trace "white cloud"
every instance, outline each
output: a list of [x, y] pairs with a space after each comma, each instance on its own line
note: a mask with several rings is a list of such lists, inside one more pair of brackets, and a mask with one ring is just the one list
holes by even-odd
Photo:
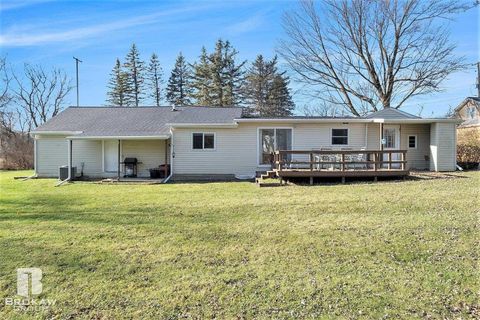
[[4, 32], [0, 36], [0, 45], [6, 47], [11, 47], [32, 46], [58, 42], [66, 42], [99, 36], [111, 32], [127, 28], [154, 23], [167, 16], [176, 15], [190, 11], [202, 10], [204, 7], [195, 6], [197, 7], [191, 7], [176, 9], [161, 11], [151, 14], [138, 16], [133, 18], [120, 20], [88, 26], [75, 28], [64, 31], [44, 31], [36, 32], [36, 29], [18, 31], [18, 28], [13, 28]]
[[16, 9], [39, 4], [47, 2], [51, 2], [53, 0], [16, 0], [10, 1], [6, 0], [2, 0], [1, 2], [0, 0], [0, 12], [3, 11]]
[[236, 23], [229, 26], [226, 30], [229, 34], [232, 34], [237, 35], [256, 30], [262, 25], [264, 21], [264, 17], [263, 14], [256, 14], [256, 15], [249, 17], [246, 19], [242, 21]]

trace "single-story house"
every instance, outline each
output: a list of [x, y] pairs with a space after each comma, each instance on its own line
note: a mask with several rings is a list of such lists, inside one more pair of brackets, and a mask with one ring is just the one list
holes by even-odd
[[149, 177], [149, 169], [168, 164], [170, 169], [168, 178], [173, 180], [205, 178], [218, 179], [253, 176], [258, 173], [271, 167], [271, 153], [276, 150], [358, 150], [406, 150], [406, 169], [441, 171], [454, 171], [456, 167], [456, 127], [459, 119], [433, 118], [423, 118], [395, 109], [385, 109], [363, 117], [318, 117], [296, 116], [273, 118], [250, 117], [243, 114], [243, 108], [235, 107], [222, 108], [214, 107], [69, 107], [34, 131], [35, 174], [40, 177], [58, 177], [59, 167], [70, 164], [87, 176], [107, 178], [123, 176], [125, 158], [137, 158], [137, 177]]

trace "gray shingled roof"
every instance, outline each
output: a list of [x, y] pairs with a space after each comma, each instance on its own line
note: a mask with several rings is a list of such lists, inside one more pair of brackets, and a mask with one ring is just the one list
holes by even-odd
[[177, 123], [194, 123], [203, 124], [234, 123], [233, 119], [241, 117], [243, 108], [186, 107], [177, 107], [175, 112], [169, 107], [70, 107], [57, 115], [35, 130], [36, 132], [49, 131], [84, 131], [78, 136], [153, 136], [169, 134], [169, 126], [166, 124]]
[[365, 118], [370, 119], [374, 118], [391, 119], [421, 119], [421, 117], [416, 116], [400, 110], [393, 108], [387, 108], [370, 114], [366, 116], [365, 117]]

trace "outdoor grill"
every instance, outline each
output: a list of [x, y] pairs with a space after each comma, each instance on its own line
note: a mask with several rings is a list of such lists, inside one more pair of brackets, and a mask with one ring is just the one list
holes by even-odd
[[137, 158], [131, 157], [126, 157], [123, 162], [124, 164], [124, 177], [136, 177], [137, 175], [137, 166], [138, 162]]

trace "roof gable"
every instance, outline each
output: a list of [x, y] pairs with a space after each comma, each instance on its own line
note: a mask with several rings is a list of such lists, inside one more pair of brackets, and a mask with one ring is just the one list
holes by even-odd
[[416, 116], [406, 112], [393, 108], [386, 108], [379, 111], [370, 114], [366, 116], [365, 117], [365, 118], [370, 119], [374, 118], [391, 119], [421, 119], [421, 117]]
[[454, 110], [455, 112], [459, 112], [461, 109], [467, 105], [475, 105], [479, 111], [480, 109], [480, 98], [476, 97], [466, 97]]

